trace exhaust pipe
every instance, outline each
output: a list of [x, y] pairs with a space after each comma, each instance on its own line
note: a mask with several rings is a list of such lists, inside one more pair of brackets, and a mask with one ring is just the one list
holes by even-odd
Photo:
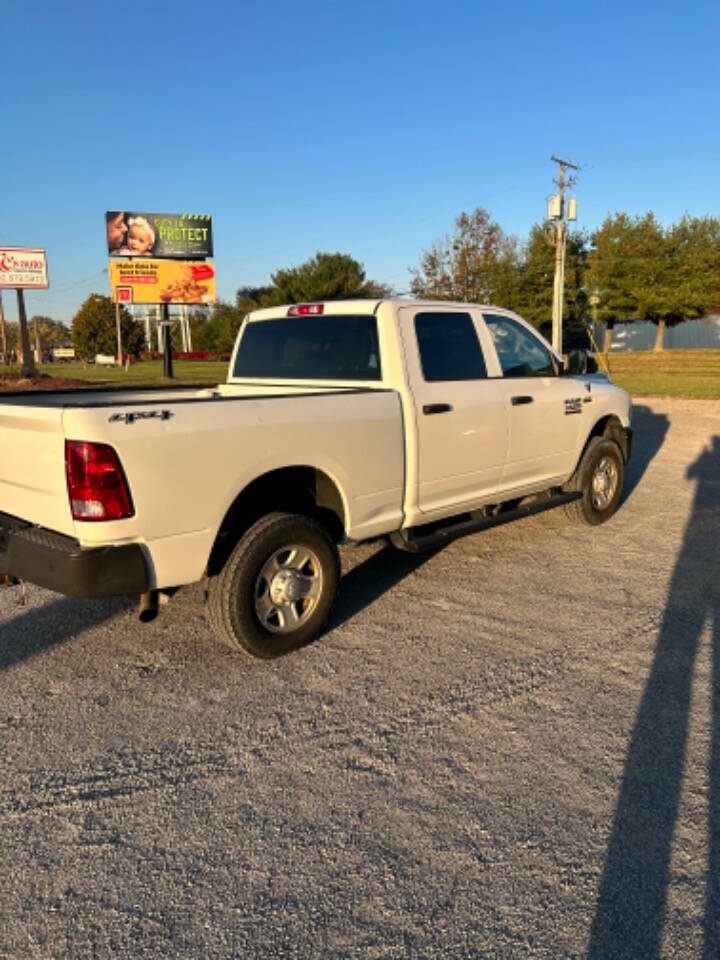
[[143, 593], [140, 597], [138, 615], [141, 622], [148, 623], [155, 619], [158, 614], [158, 590], [152, 590]]

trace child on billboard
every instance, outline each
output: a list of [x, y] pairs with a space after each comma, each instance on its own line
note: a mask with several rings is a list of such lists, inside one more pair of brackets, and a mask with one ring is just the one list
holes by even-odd
[[155, 227], [146, 218], [138, 216], [129, 218], [127, 222], [128, 227], [125, 245], [118, 252], [123, 255], [134, 256], [151, 256], [156, 239]]

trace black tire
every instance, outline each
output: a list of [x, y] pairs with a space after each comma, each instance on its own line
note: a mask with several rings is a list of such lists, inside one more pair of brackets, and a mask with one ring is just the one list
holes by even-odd
[[267, 659], [278, 657], [308, 643], [319, 634], [331, 610], [337, 591], [340, 567], [337, 547], [321, 524], [306, 515], [274, 513], [262, 517], [241, 537], [220, 573], [210, 578], [208, 585], [208, 614], [213, 631], [220, 640], [235, 651], [244, 650], [254, 656]]
[[615, 441], [604, 437], [593, 437], [586, 448], [575, 473], [564, 489], [570, 492], [580, 492], [581, 497], [564, 505], [566, 514], [571, 520], [591, 525], [598, 525], [607, 521], [615, 512], [621, 497], [624, 472], [624, 463], [621, 450]]

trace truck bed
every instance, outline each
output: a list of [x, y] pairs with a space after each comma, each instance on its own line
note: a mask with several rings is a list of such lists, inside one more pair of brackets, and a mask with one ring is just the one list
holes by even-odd
[[[81, 391], [6, 395], [0, 398], [0, 511], [74, 538], [86, 549], [110, 543], [142, 542], [147, 547], [156, 576], [154, 587], [191, 582], [200, 578], [222, 519], [240, 492], [259, 477], [284, 467], [307, 466], [321, 471], [345, 493], [346, 529], [350, 536], [366, 537], [401, 522], [405, 468], [401, 401], [397, 392], [384, 388], [316, 386], [301, 389], [274, 385], [276, 393], [264, 393], [261, 384], [239, 388]], [[99, 522], [75, 521], [71, 515], [65, 471], [65, 440], [110, 444], [116, 450], [129, 484], [135, 512], [129, 519]]]

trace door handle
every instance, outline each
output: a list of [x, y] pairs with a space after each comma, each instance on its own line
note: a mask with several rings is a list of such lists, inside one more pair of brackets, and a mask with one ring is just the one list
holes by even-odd
[[453, 409], [452, 405], [448, 403], [436, 403], [432, 404], [423, 405], [423, 413], [426, 415], [438, 414], [452, 411]]
[[511, 404], [515, 406], [520, 405], [528, 404], [534, 402], [534, 397], [527, 395], [520, 395], [511, 397]]

